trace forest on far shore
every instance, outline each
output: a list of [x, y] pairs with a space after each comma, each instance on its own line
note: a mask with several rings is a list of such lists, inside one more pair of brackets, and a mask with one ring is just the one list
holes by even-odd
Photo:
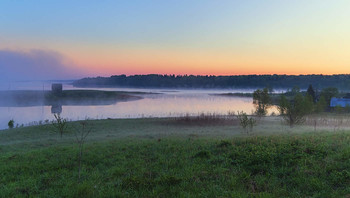
[[276, 88], [291, 88], [296, 86], [302, 89], [306, 89], [308, 85], [312, 84], [314, 88], [319, 89], [330, 87], [336, 87], [341, 90], [350, 90], [350, 74], [328, 75], [249, 75], [218, 76], [188, 75], [167, 75], [149, 74], [147, 75], [133, 75], [129, 76], [123, 75], [114, 75], [110, 77], [103, 77], [85, 78], [78, 80], [72, 84], [76, 87], [127, 87], [150, 88], [259, 88], [266, 87], [275, 89]]

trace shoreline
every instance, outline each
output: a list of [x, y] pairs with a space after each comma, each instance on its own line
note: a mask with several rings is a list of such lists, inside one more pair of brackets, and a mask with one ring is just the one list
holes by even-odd
[[114, 104], [117, 102], [123, 102], [135, 100], [143, 99], [142, 95], [147, 94], [152, 94], [154, 93], [140, 92], [112, 91], [88, 90], [63, 90], [61, 94], [55, 95], [50, 91], [23, 90], [17, 90], [13, 91], [0, 91], [0, 107], [18, 107], [41, 106], [66, 105], [109, 105]]

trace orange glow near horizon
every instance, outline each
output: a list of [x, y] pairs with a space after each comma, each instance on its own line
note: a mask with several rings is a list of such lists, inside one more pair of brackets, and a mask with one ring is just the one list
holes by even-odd
[[[249, 48], [244, 50], [232, 49], [227, 50], [213, 49], [167, 49], [140, 47], [131, 48], [125, 47], [95, 46], [83, 48], [69, 45], [53, 45], [52, 50], [63, 54], [67, 59], [68, 64], [77, 71], [81, 71], [81, 77], [107, 76], [124, 74], [128, 75], [143, 74], [208, 75], [246, 75], [255, 74], [259, 75], [268, 74], [284, 74], [291, 75], [322, 74], [326, 75], [339, 74], [350, 74], [350, 56], [346, 53], [350, 50], [350, 42], [345, 40], [343, 45], [335, 44], [327, 45], [327, 49], [316, 44], [312, 45], [314, 47], [304, 46], [288, 45], [288, 47], [268, 48], [264, 51], [253, 50]], [[26, 47], [18, 49], [30, 49], [33, 44], [29, 43]], [[46, 48], [39, 45], [38, 48]], [[17, 50], [14, 46], [12, 49]], [[344, 45], [348, 42], [349, 45]]]
[[182, 75], [186, 74], [201, 75], [220, 75], [279, 74], [295, 75], [306, 74], [323, 74], [325, 75], [350, 73], [350, 68], [349, 66], [350, 60], [345, 53], [338, 53], [334, 55], [335, 58], [331, 58], [332, 54], [323, 51], [311, 54], [305, 52], [293, 53], [277, 53], [266, 52], [258, 54], [230, 53], [182, 51], [150, 50], [104, 50], [100, 49], [98, 53], [93, 51], [73, 52], [71, 56], [78, 68], [85, 70], [91, 76], [106, 76], [122, 74], [130, 75], [139, 74], [169, 74]]

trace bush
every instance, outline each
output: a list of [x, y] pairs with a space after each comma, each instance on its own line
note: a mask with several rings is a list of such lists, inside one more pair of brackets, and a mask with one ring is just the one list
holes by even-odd
[[8, 123], [8, 125], [9, 129], [15, 128], [14, 127], [14, 121], [12, 118]]
[[248, 118], [247, 114], [242, 111], [243, 112], [238, 112], [237, 115], [238, 120], [239, 118], [240, 126], [243, 128], [244, 132], [248, 134], [250, 132], [252, 132], [253, 128], [256, 124], [256, 120], [255, 119], [251, 117], [252, 118]]

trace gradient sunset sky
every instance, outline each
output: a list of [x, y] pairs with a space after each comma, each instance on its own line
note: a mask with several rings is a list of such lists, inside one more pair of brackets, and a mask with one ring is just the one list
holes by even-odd
[[[341, 74], [350, 73], [350, 0], [292, 0], [288, 1], [266, 0], [218, 1], [214, 0], [154, 1], [141, 1], [133, 0], [117, 1], [59, 0], [55, 1], [39, 0], [22, 1], [12, 0], [1, 0], [0, 5], [0, 65], [5, 74], [11, 75], [11, 68], [19, 68], [39, 64], [43, 71], [51, 71], [52, 61], [56, 64], [56, 70], [63, 66], [67, 72], [58, 77], [74, 72], [70, 77], [99, 76], [108, 76], [118, 74], [181, 74], [214, 75], [265, 74]], [[22, 56], [23, 62], [16, 61]]]

